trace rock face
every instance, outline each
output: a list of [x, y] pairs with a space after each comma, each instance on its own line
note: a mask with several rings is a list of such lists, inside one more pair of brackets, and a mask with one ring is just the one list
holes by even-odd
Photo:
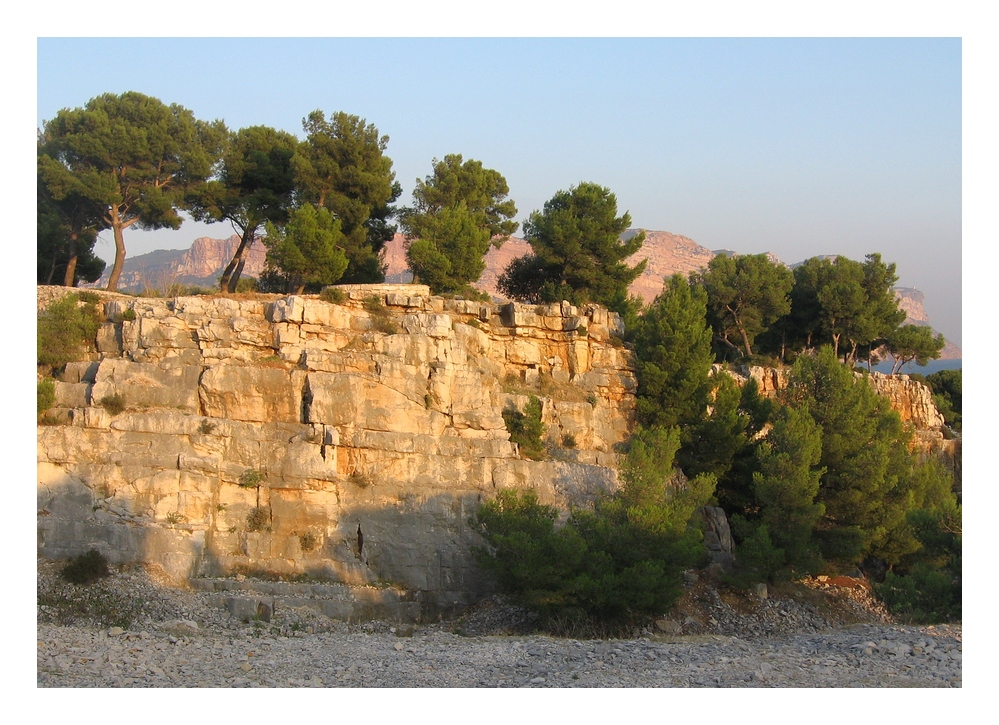
[[905, 311], [907, 316], [904, 324], [920, 324], [929, 325], [929, 319], [924, 309], [923, 304], [925, 297], [921, 291], [913, 288], [909, 288], [900, 287], [894, 289], [899, 309]]
[[[611, 339], [622, 332], [620, 318], [599, 307], [497, 305], [431, 297], [421, 285], [342, 286], [348, 300], [337, 306], [309, 296], [135, 298], [103, 294], [105, 317], [92, 359], [69, 364], [56, 388], [55, 418], [64, 423], [38, 427], [38, 546], [40, 555], [54, 558], [75, 555], [94, 545], [115, 561], [153, 561], [178, 579], [249, 571], [315, 575], [350, 585], [390, 586], [412, 592], [426, 613], [463, 605], [486, 589], [469, 551], [481, 539], [468, 525], [479, 503], [505, 487], [534, 488], [542, 501], [566, 508], [617, 487], [617, 446], [628, 434], [636, 384], [631, 354]], [[504, 425], [503, 408], [523, 408], [532, 394], [541, 398], [549, 457], [541, 462], [521, 458]], [[99, 401], [115, 394], [124, 397], [127, 410], [114, 416]]]
[[636, 279], [629, 288], [630, 293], [640, 296], [646, 302], [651, 302], [664, 288], [664, 279], [678, 273], [685, 275], [706, 267], [716, 254], [686, 237], [662, 231], [646, 231], [646, 238], [641, 249], [626, 262], [631, 266], [644, 259], [648, 259], [646, 267], [641, 276]]

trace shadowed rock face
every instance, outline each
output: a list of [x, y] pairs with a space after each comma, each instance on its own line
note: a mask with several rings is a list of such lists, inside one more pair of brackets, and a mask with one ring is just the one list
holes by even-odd
[[[308, 572], [350, 585], [392, 584], [415, 593], [431, 609], [464, 603], [486, 589], [469, 551], [480, 540], [468, 524], [480, 502], [504, 487], [534, 488], [542, 500], [564, 509], [617, 486], [617, 447], [628, 433], [636, 385], [630, 353], [611, 340], [622, 332], [620, 318], [598, 307], [495, 305], [431, 297], [421, 285], [343, 286], [348, 298], [341, 306], [302, 296], [136, 298], [103, 293], [106, 318], [91, 359], [69, 364], [56, 388], [55, 416], [63, 424], [38, 426], [38, 553], [50, 557], [72, 556], [96, 545], [115, 561], [153, 561], [178, 579], [255, 570], [291, 575]], [[506, 429], [501, 412], [510, 405], [523, 409], [532, 393], [542, 399], [550, 456], [544, 461], [522, 460]], [[124, 397], [127, 410], [114, 416], [98, 402], [112, 394]], [[571, 436], [574, 448], [561, 446]]]

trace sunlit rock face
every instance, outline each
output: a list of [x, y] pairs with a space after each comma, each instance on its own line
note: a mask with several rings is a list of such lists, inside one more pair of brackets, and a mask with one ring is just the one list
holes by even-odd
[[[619, 343], [623, 330], [619, 316], [597, 306], [496, 304], [432, 297], [425, 285], [343, 285], [344, 301], [337, 305], [313, 296], [266, 296], [143, 298], [100, 292], [105, 319], [88, 359], [68, 364], [55, 388], [54, 424], [38, 426], [38, 550], [55, 559], [98, 548], [115, 561], [143, 561], [159, 565], [178, 580], [243, 572], [314, 576], [364, 592], [371, 601], [391, 600], [420, 616], [469, 603], [489, 588], [473, 561], [471, 547], [483, 543], [468, 524], [480, 503], [504, 488], [531, 489], [564, 512], [618, 486], [619, 447], [632, 429], [636, 386], [632, 353]], [[942, 450], [959, 462], [959, 440], [950, 440], [926, 387], [906, 377], [874, 375], [869, 380], [915, 431], [915, 442], [925, 450]], [[524, 409], [531, 395], [541, 399], [548, 455], [544, 461], [526, 460], [511, 441], [502, 415], [505, 408]], [[741, 382], [754, 378], [764, 395], [773, 396], [787, 383], [787, 370], [754, 368], [729, 373]], [[40, 286], [39, 309], [72, 290]], [[118, 395], [126, 409], [116, 414], [101, 402]]]
[[[472, 559], [471, 547], [481, 542], [468, 524], [480, 502], [509, 487], [535, 489], [541, 500], [567, 510], [617, 486], [618, 451], [632, 424], [636, 384], [631, 353], [620, 344], [621, 318], [599, 307], [500, 305], [435, 297], [422, 285], [344, 286], [345, 302], [336, 305], [312, 296], [134, 298], [101, 293], [105, 317], [91, 359], [69, 364], [56, 386], [55, 424], [38, 426], [38, 553], [52, 557], [75, 555], [95, 545], [114, 560], [154, 562], [178, 579], [246, 571], [314, 575], [347, 584], [389, 586], [417, 594], [430, 607], [467, 603], [487, 588]], [[548, 457], [541, 461], [523, 459], [510, 439], [501, 413], [508, 407], [523, 409], [532, 394], [542, 400]], [[100, 402], [122, 396], [126, 410], [115, 415]], [[40, 307], [59, 295], [49, 288], [39, 292]]]

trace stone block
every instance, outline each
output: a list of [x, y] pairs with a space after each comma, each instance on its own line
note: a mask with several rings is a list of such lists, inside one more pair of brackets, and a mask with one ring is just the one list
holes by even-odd
[[96, 338], [96, 345], [98, 352], [106, 356], [116, 357], [122, 354], [123, 350], [123, 343], [121, 332], [116, 325], [109, 323], [105, 323], [99, 327]]
[[437, 412], [426, 409], [422, 396], [419, 402], [380, 382], [353, 374], [308, 373], [308, 389], [311, 399], [308, 409], [309, 422], [337, 426], [353, 425], [363, 429], [382, 431], [412, 433], [440, 433], [446, 424], [446, 417]]
[[269, 622], [273, 616], [275, 603], [274, 597], [255, 597], [231, 596], [225, 598], [225, 607], [231, 616], [243, 622], [250, 622], [251, 620]]
[[66, 364], [62, 376], [62, 382], [69, 383], [94, 383], [99, 365], [99, 361], [85, 361], [83, 362], [70, 362]]
[[267, 310], [267, 317], [269, 321], [275, 323], [285, 322], [300, 323], [304, 321], [305, 299], [299, 296], [292, 295], [282, 299], [276, 300]]
[[536, 342], [522, 339], [515, 339], [507, 347], [507, 360], [512, 363], [520, 365], [536, 365], [541, 363], [542, 357], [542, 353], [540, 347]]
[[131, 412], [126, 415], [116, 417], [111, 420], [110, 427], [114, 430], [159, 434], [165, 436], [183, 436], [197, 433], [202, 419], [193, 415], [177, 412], [162, 410], [151, 412]]
[[84, 408], [89, 404], [88, 393], [91, 386], [86, 383], [68, 383], [56, 381], [54, 383], [55, 401], [54, 405], [59, 407], [76, 408]]
[[204, 414], [209, 417], [258, 422], [297, 422], [301, 420], [303, 371], [290, 371], [278, 368], [248, 367], [233, 365], [219, 365], [207, 369], [202, 376], [199, 392]]
[[179, 408], [198, 411], [198, 380], [202, 370], [199, 365], [167, 366], [150, 363], [140, 363], [116, 359], [105, 359], [100, 363], [91, 393], [91, 399], [97, 403], [105, 396], [117, 394], [122, 395], [129, 407], [141, 406]]
[[139, 326], [138, 345], [143, 348], [162, 348], [189, 349], [198, 347], [196, 335], [182, 319], [172, 316], [159, 319], [150, 317], [142, 317], [137, 320]]
[[97, 408], [89, 407], [82, 410], [82, 415], [74, 415], [73, 420], [74, 426], [78, 423], [84, 427], [88, 428], [109, 429], [112, 422], [112, 416], [104, 408]]

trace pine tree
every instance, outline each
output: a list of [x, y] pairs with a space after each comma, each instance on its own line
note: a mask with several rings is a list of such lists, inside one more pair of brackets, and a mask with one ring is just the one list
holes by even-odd
[[633, 340], [637, 362], [638, 389], [636, 404], [637, 415], [644, 425], [669, 427], [699, 421], [704, 414], [711, 386], [709, 375], [713, 359], [711, 348], [711, 332], [706, 323], [706, 294], [701, 287], [691, 286], [683, 275], [677, 274], [667, 280], [664, 289], [641, 315], [635, 328]]
[[910, 474], [913, 462], [909, 451], [910, 433], [904, 429], [899, 417], [859, 374], [840, 364], [832, 347], [825, 346], [816, 355], [800, 357], [792, 370], [788, 386], [781, 395], [784, 403], [807, 411], [822, 432], [822, 452], [819, 464], [824, 470], [817, 500], [826, 510], [817, 525], [816, 536], [824, 558], [845, 563], [857, 563], [866, 555], [883, 555], [896, 560], [900, 553], [889, 546], [890, 535], [903, 523], [910, 504], [913, 482]]
[[627, 290], [630, 283], [640, 275], [646, 266], [646, 259], [630, 268], [623, 261], [641, 248], [645, 235], [641, 232], [626, 240], [621, 238], [632, 222], [629, 213], [617, 217], [617, 199], [610, 190], [593, 183], [584, 182], [566, 191], [558, 191], [544, 206], [541, 212], [533, 211], [524, 225], [525, 238], [532, 247], [532, 254], [514, 261], [502, 274], [498, 283], [501, 291], [516, 299], [556, 302], [564, 299], [576, 304], [596, 302], [622, 313], [629, 300]]

